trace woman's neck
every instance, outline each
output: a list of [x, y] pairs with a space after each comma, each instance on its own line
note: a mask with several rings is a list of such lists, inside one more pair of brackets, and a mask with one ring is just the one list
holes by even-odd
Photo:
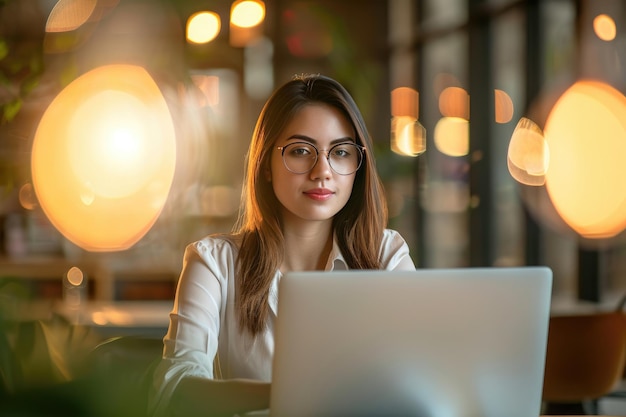
[[284, 227], [285, 251], [285, 256], [282, 264], [280, 268], [283, 273], [290, 271], [315, 270], [324, 270], [333, 245], [332, 221], [326, 222], [308, 222], [306, 227]]

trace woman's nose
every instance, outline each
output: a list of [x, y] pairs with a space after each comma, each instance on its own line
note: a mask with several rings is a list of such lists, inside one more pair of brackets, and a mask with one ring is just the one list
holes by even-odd
[[313, 168], [310, 173], [312, 179], [325, 178], [330, 178], [332, 175], [332, 170], [330, 166], [330, 161], [328, 157], [328, 151], [320, 151], [316, 162]]

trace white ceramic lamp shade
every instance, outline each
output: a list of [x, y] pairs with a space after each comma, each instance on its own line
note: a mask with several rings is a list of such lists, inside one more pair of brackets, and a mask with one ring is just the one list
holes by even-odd
[[97, 68], [74, 80], [52, 102], [42, 117], [34, 138], [32, 153], [32, 176], [34, 189], [40, 206], [53, 225], [70, 241], [88, 251], [111, 251], [127, 249], [141, 239], [155, 223], [166, 201], [175, 172], [176, 154], [175, 129], [167, 104], [156, 83], [145, 69], [130, 65], [110, 65]]

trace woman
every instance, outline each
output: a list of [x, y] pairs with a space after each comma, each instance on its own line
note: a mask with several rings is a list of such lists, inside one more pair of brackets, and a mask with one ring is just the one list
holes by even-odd
[[164, 339], [164, 356], [155, 373], [152, 404], [159, 413], [165, 410], [192, 415], [229, 415], [268, 407], [273, 349], [273, 323], [276, 311], [278, 281], [287, 271], [358, 269], [415, 269], [406, 243], [397, 232], [386, 229], [387, 211], [381, 183], [376, 171], [371, 140], [358, 108], [345, 88], [332, 79], [319, 75], [301, 75], [286, 83], [271, 96], [259, 116], [247, 157], [247, 166], [242, 208], [234, 234], [209, 236], [187, 247], [168, 332]]

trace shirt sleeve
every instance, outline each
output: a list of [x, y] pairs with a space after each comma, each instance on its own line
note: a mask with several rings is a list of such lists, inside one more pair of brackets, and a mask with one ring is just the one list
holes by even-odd
[[222, 300], [226, 300], [227, 280], [224, 269], [233, 264], [231, 251], [226, 247], [229, 243], [222, 240], [205, 239], [189, 245], [185, 250], [182, 270], [179, 278], [174, 305], [170, 315], [170, 321], [168, 331], [163, 340], [164, 344], [163, 358], [154, 370], [150, 406], [152, 413], [157, 416], [164, 414], [176, 387], [183, 377], [190, 376], [214, 378], [213, 361], [217, 350]]
[[391, 229], [386, 229], [384, 232], [380, 252], [380, 259], [383, 268], [387, 270], [415, 270], [416, 268], [410, 255], [409, 246], [399, 232]]

